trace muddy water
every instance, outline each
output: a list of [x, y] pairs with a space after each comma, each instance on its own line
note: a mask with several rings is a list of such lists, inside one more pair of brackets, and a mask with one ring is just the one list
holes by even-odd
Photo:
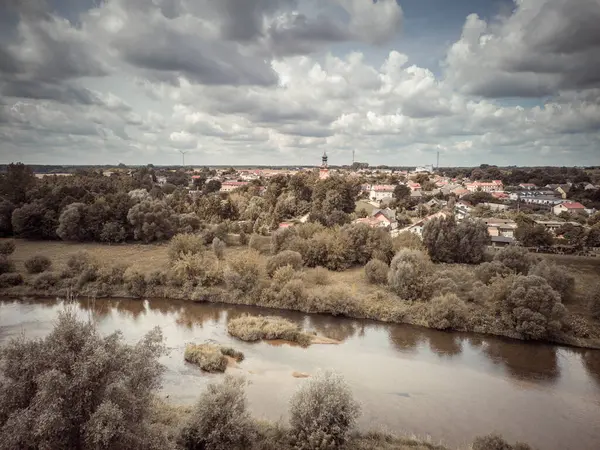
[[[104, 334], [120, 329], [128, 341], [135, 341], [157, 324], [162, 328], [170, 352], [163, 362], [167, 367], [163, 391], [172, 402], [193, 403], [208, 381], [223, 376], [205, 374], [182, 360], [185, 343], [210, 340], [233, 345], [245, 353], [246, 359], [236, 368], [227, 369], [232, 373], [246, 376], [251, 383], [247, 390], [253, 415], [272, 420], [285, 419], [289, 397], [304, 380], [291, 376], [295, 372], [312, 374], [321, 369], [332, 369], [343, 374], [362, 405], [361, 427], [427, 435], [453, 446], [464, 445], [477, 435], [496, 431], [510, 439], [526, 441], [542, 449], [600, 449], [600, 351], [581, 350], [471, 335], [445, 333], [413, 327], [245, 307], [166, 301], [102, 301], [93, 304], [85, 301], [73, 305], [82, 317], [92, 317]], [[246, 312], [281, 315], [325, 336], [341, 340], [341, 345], [314, 345], [306, 349], [287, 345], [273, 345], [264, 342], [252, 344], [234, 340], [226, 334], [226, 321]], [[0, 344], [22, 332], [28, 336], [43, 336], [50, 331], [57, 312], [64, 306], [56, 301], [0, 301]]]

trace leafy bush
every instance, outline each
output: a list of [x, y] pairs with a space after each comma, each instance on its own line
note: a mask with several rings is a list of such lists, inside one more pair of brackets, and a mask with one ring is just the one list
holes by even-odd
[[171, 261], [175, 260], [186, 254], [190, 255], [199, 253], [204, 251], [204, 240], [201, 236], [193, 234], [178, 234], [173, 237], [169, 243], [168, 254]]
[[24, 265], [28, 273], [32, 274], [36, 274], [44, 272], [50, 268], [52, 264], [49, 258], [45, 256], [39, 255], [35, 255], [25, 261]]
[[85, 219], [87, 215], [87, 205], [83, 203], [77, 202], [67, 205], [61, 213], [59, 219], [59, 225], [56, 231], [56, 233], [60, 239], [67, 241], [84, 241], [89, 237], [86, 228]]
[[517, 442], [514, 446], [510, 444], [501, 437], [495, 434], [491, 434], [489, 435], [476, 437], [472, 445], [472, 450], [533, 450], [530, 446], [526, 444]]
[[303, 262], [301, 254], [297, 252], [288, 250], [285, 250], [267, 259], [266, 269], [268, 276], [273, 276], [273, 273], [279, 268], [285, 266], [290, 266], [296, 270], [299, 270], [302, 266]]
[[12, 240], [2, 240], [0, 243], [0, 255], [4, 256], [8, 256], [12, 254], [15, 250], [16, 246], [14, 241]]
[[528, 274], [532, 275], [539, 276], [545, 279], [552, 288], [560, 294], [563, 302], [571, 300], [575, 289], [575, 279], [563, 268], [561, 268], [546, 260], [544, 260], [532, 267]]
[[133, 229], [135, 239], [140, 240], [146, 243], [168, 239], [172, 237], [174, 230], [174, 225], [172, 219], [174, 216], [172, 210], [165, 202], [158, 200], [144, 200], [131, 208], [126, 216]]
[[260, 255], [257, 251], [250, 249], [233, 256], [228, 260], [228, 270], [226, 270], [224, 277], [226, 283], [229, 288], [239, 290], [243, 292], [250, 292], [257, 284], [261, 277]]
[[247, 234], [243, 231], [245, 230], [241, 230], [239, 234], [239, 244], [242, 246], [246, 246], [248, 243], [248, 239]]
[[202, 393], [190, 416], [188, 421], [183, 428], [179, 441], [182, 448], [186, 450], [243, 450], [249, 448], [256, 434], [255, 426], [248, 411], [243, 379], [226, 376], [222, 383], [212, 383], [208, 385], [206, 391]]
[[127, 233], [123, 225], [118, 222], [114, 221], [110, 221], [105, 223], [102, 228], [100, 235], [100, 240], [104, 242], [113, 243], [120, 243], [125, 241], [127, 237]]
[[376, 284], [383, 284], [387, 283], [388, 267], [383, 261], [377, 259], [373, 259], [366, 264], [364, 269], [366, 278], [369, 283]]
[[485, 262], [477, 266], [475, 273], [477, 278], [478, 279], [485, 284], [489, 284], [494, 277], [498, 276], [505, 277], [512, 273], [512, 269], [506, 266], [501, 262], [496, 260], [489, 262]]
[[283, 286], [288, 282], [293, 279], [296, 274], [296, 270], [290, 265], [285, 265], [287, 266], [280, 267], [276, 269], [272, 276], [272, 280], [273, 285], [279, 286]]
[[428, 326], [434, 328], [441, 330], [452, 329], [459, 329], [464, 328], [468, 314], [468, 309], [464, 302], [455, 294], [450, 293], [436, 296], [433, 298], [428, 306]]
[[134, 346], [126, 345], [119, 333], [102, 338], [92, 323], [80, 321], [73, 312], [63, 311], [53, 330], [45, 339], [28, 341], [21, 338], [13, 340], [0, 350], [0, 358], [4, 362], [0, 367], [0, 441], [3, 448], [44, 448], [67, 449], [82, 448], [105, 449], [124, 448], [141, 450], [166, 448], [167, 442], [162, 432], [150, 424], [150, 412], [155, 390], [160, 386], [163, 368], [157, 360], [164, 352], [161, 332], [156, 328]]
[[282, 318], [271, 316], [255, 316], [243, 315], [228, 322], [227, 330], [229, 334], [244, 341], [272, 340], [279, 339], [296, 342], [302, 345], [308, 345], [311, 341], [311, 337], [302, 331], [299, 325]]
[[209, 372], [225, 372], [227, 365], [227, 360], [226, 355], [230, 356], [240, 361], [244, 358], [243, 353], [236, 351], [232, 348], [228, 348], [213, 344], [187, 344], [185, 349], [184, 356], [185, 361], [197, 365], [203, 370]]
[[35, 289], [40, 290], [47, 290], [53, 287], [58, 286], [60, 282], [60, 278], [58, 274], [51, 272], [46, 272], [39, 275], [33, 280], [32, 284]]
[[8, 258], [4, 256], [0, 256], [0, 274], [6, 274], [4, 273], [14, 272], [15, 268], [13, 262], [8, 259]]
[[188, 281], [194, 282], [204, 286], [213, 286], [219, 284], [223, 279], [223, 272], [220, 264], [216, 256], [213, 253], [205, 252], [193, 254], [184, 254], [172, 264], [171, 271], [172, 276], [177, 280], [176, 284], [181, 285]]
[[71, 276], [80, 274], [85, 270], [91, 267], [97, 267], [97, 263], [91, 256], [88, 252], [84, 251], [80, 251], [73, 254], [71, 254], [67, 260], [67, 267]]
[[518, 276], [513, 282], [507, 295], [502, 304], [504, 320], [510, 327], [524, 336], [533, 339], [541, 339], [552, 333], [560, 330], [562, 326], [561, 320], [565, 313], [565, 309], [560, 300], [560, 296], [542, 277], [533, 276]]
[[146, 283], [148, 287], [164, 286], [168, 284], [168, 275], [165, 271], [159, 270], [155, 270], [146, 275]]
[[433, 273], [433, 266], [427, 255], [419, 251], [406, 249], [398, 252], [391, 262], [390, 269], [388, 273], [388, 285], [393, 291], [403, 299], [408, 300], [416, 300], [420, 299], [425, 300], [429, 297], [430, 289], [428, 277]]
[[224, 255], [225, 245], [226, 247], [225, 242], [221, 240], [217, 237], [215, 237], [212, 242], [212, 248], [214, 253], [218, 259], [223, 259]]
[[307, 380], [293, 396], [290, 401], [290, 421], [292, 438], [297, 449], [306, 450], [337, 449], [345, 445], [360, 413], [360, 405], [353, 399], [351, 391], [340, 375], [327, 372], [320, 372], [314, 377]]
[[537, 261], [535, 257], [529, 253], [527, 249], [523, 247], [509, 246], [498, 251], [494, 256], [494, 261], [500, 262], [513, 271], [519, 274], [526, 275], [530, 269]]
[[403, 249], [408, 249], [415, 250], [424, 251], [426, 250], [422, 240], [418, 235], [409, 231], [405, 231], [400, 233], [392, 239], [393, 247], [393, 251], [397, 252]]
[[305, 275], [304, 278], [307, 284], [311, 285], [324, 286], [329, 284], [329, 271], [323, 267], [318, 266], [308, 270]]
[[103, 266], [99, 268], [98, 273], [98, 277], [99, 281], [112, 285], [119, 285], [123, 284], [124, 280], [124, 274], [128, 267], [123, 264], [117, 264], [110, 266]]
[[15, 286], [23, 284], [24, 281], [22, 275], [17, 273], [4, 273], [0, 275], [0, 288], [3, 288]]
[[123, 274], [125, 287], [128, 293], [135, 297], [139, 298], [143, 297], [146, 291], [146, 281], [144, 275], [136, 270], [132, 268], [127, 268]]

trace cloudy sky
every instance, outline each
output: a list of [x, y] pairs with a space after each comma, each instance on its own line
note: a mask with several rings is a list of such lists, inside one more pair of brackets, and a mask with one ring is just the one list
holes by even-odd
[[600, 0], [78, 0], [0, 0], [0, 163], [15, 161], [45, 164], [177, 164], [182, 160], [179, 151], [187, 151], [186, 164], [318, 164], [324, 149], [333, 164], [350, 164], [354, 149], [357, 160], [372, 164], [411, 165], [434, 163], [439, 150], [441, 165], [600, 165]]

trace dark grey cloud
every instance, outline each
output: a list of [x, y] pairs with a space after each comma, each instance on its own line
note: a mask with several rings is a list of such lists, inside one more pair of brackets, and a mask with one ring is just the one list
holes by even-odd
[[561, 90], [579, 90], [600, 86], [600, 3], [596, 0], [532, 0], [528, 2], [517, 2], [514, 13], [498, 22], [489, 24], [474, 16], [468, 16], [461, 39], [450, 48], [447, 60], [448, 78], [464, 92], [487, 97], [537, 97], [557, 94]]

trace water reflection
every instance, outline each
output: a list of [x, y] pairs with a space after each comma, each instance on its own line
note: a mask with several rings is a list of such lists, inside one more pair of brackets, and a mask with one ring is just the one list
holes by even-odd
[[425, 338], [424, 334], [418, 328], [414, 327], [398, 325], [399, 326], [391, 326], [388, 330], [388, 336], [390, 341], [394, 348], [401, 352], [416, 353], [416, 350], [419, 345]]
[[511, 341], [500, 339], [494, 339], [488, 341], [484, 348], [484, 352], [492, 362], [505, 368], [507, 373], [515, 380], [523, 381], [554, 382], [560, 375], [556, 351], [556, 347], [550, 345], [531, 343], [524, 344], [517, 341]]
[[459, 336], [453, 333], [437, 332], [432, 332], [429, 337], [429, 344], [431, 351], [438, 355], [445, 356], [454, 356], [460, 354], [462, 350], [462, 342]]
[[365, 330], [365, 323], [342, 318], [340, 319], [331, 318], [323, 316], [315, 316], [309, 318], [309, 323], [308, 328], [314, 329], [319, 335], [340, 341], [344, 341], [357, 335], [359, 336], [364, 336]]
[[593, 378], [596, 383], [600, 388], [600, 350], [586, 350], [583, 355], [582, 359], [585, 367], [587, 371]]

